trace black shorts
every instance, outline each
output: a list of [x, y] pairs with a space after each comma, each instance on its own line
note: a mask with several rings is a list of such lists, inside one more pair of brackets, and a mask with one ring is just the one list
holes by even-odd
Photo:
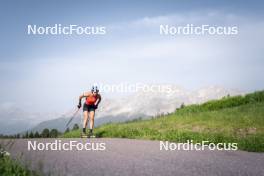
[[87, 105], [85, 102], [83, 106], [83, 111], [89, 111], [87, 112], [94, 111], [96, 110], [96, 106], [94, 105]]

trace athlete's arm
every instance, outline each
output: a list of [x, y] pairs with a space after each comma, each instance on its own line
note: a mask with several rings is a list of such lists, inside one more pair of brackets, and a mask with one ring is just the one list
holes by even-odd
[[101, 96], [102, 95], [98, 94], [98, 100], [96, 104], [97, 107], [101, 101]]

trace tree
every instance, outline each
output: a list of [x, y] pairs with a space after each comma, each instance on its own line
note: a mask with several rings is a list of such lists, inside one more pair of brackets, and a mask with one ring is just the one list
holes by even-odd
[[74, 124], [72, 131], [73, 130], [78, 130], [79, 128], [78, 124]]
[[182, 109], [186, 106], [185, 105], [183, 102], [180, 107], [180, 109]]
[[64, 133], [66, 133], [70, 132], [69, 126], [65, 131]]
[[34, 135], [32, 131], [29, 133], [29, 138], [34, 138]]
[[50, 136], [49, 131], [50, 130], [46, 128], [42, 131], [41, 136], [44, 138], [48, 138]]
[[37, 130], [34, 135], [35, 138], [40, 138], [41, 137], [39, 133], [38, 132]]
[[54, 138], [58, 137], [58, 130], [56, 129], [52, 129], [50, 132], [50, 137]]

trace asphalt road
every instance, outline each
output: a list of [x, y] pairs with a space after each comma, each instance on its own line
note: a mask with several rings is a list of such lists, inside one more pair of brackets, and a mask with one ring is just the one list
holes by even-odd
[[[80, 142], [84, 144], [89, 142], [94, 144], [105, 143], [105, 151], [98, 150], [88, 151], [84, 150], [78, 151], [75, 148], [71, 151], [65, 151], [61, 150], [57, 151], [46, 150], [38, 151], [28, 151], [28, 140], [24, 139], [14, 140], [0, 140], [0, 142], [11, 155], [13, 158], [17, 158], [24, 164], [33, 169], [41, 171], [45, 175], [85, 176], [124, 176], [128, 175], [135, 176], [147, 175], [152, 176], [208, 176], [229, 176], [233, 175], [246, 176], [259, 176], [264, 175], [264, 153], [256, 153], [240, 151], [212, 151], [208, 150], [200, 151], [184, 151], [180, 150], [172, 151], [160, 151], [160, 145], [159, 141], [132, 140], [128, 139], [111, 139], [102, 138], [98, 139], [60, 139], [63, 143], [67, 143], [71, 140]], [[40, 143], [45, 143], [53, 142], [57, 139], [33, 139]]]

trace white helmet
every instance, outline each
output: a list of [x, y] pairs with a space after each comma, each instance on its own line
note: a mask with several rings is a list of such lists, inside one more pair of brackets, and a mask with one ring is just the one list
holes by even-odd
[[92, 92], [97, 92], [95, 93], [99, 92], [99, 90], [97, 86], [92, 86], [91, 92], [94, 93]]

